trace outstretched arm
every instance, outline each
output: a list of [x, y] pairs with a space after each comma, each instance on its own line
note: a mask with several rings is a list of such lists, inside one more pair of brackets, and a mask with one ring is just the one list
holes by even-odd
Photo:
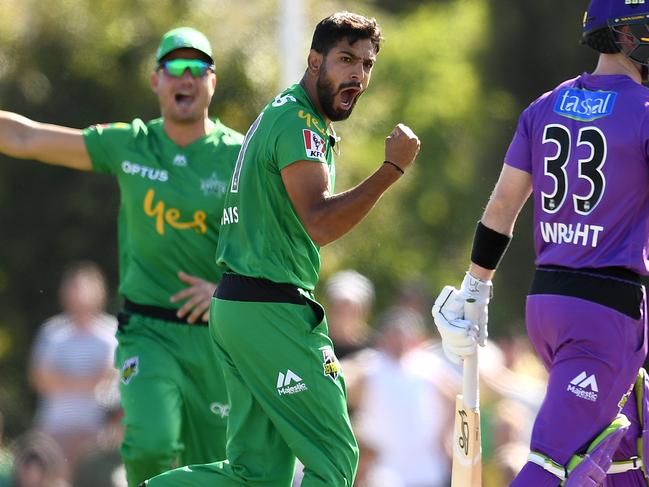
[[45, 163], [63, 166], [81, 170], [88, 170], [92, 168], [90, 157], [87, 151], [81, 130], [55, 125], [40, 123], [14, 113], [4, 111], [0, 111], [0, 152], [15, 158], [32, 159]]
[[289, 197], [301, 221], [312, 240], [318, 245], [323, 246], [336, 240], [348, 232], [364, 218], [385, 191], [402, 175], [402, 171], [411, 164], [419, 150], [420, 141], [412, 130], [400, 123], [386, 139], [386, 159], [393, 164], [383, 164], [371, 175], [357, 186], [340, 194], [332, 195], [329, 186], [329, 178], [326, 165], [307, 161], [298, 161], [282, 169], [281, 175]]

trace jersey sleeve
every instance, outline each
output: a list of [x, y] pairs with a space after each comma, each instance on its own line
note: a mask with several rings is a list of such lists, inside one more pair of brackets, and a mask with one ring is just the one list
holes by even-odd
[[84, 129], [83, 134], [86, 147], [91, 160], [94, 171], [111, 174], [115, 174], [122, 161], [120, 157], [120, 151], [136, 137], [137, 129], [137, 125], [135, 120], [133, 124], [125, 123], [121, 122], [108, 124], [94, 125]]
[[275, 135], [275, 159], [280, 170], [295, 162], [304, 160], [319, 163], [326, 163], [327, 139], [326, 131], [322, 128], [313, 115], [305, 116], [303, 111], [288, 110], [279, 117], [274, 127]]
[[504, 162], [508, 165], [532, 174], [531, 145], [529, 123], [529, 108], [523, 112], [519, 118], [517, 129], [507, 151]]

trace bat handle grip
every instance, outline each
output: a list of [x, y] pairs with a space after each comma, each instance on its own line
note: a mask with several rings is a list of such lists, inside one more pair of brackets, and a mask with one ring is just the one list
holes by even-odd
[[479, 386], [478, 350], [475, 354], [464, 358], [463, 369], [463, 384], [462, 388], [463, 402], [472, 409], [479, 409]]
[[[479, 374], [478, 347], [474, 355], [468, 356], [464, 358], [463, 369], [463, 388], [462, 386], [463, 401], [467, 406], [473, 409], [479, 409]], [[465, 317], [472, 322], [476, 320], [476, 305], [472, 302], [465, 303]]]

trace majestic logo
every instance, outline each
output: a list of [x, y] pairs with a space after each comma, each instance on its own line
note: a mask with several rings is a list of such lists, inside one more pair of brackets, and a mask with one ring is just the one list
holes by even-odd
[[324, 139], [319, 135], [312, 131], [307, 129], [303, 129], [303, 134], [306, 153], [307, 157], [314, 159], [317, 159], [323, 162], [326, 162], [325, 155], [326, 148]]
[[612, 113], [616, 99], [618, 93], [611, 91], [593, 91], [574, 88], [565, 88], [558, 93], [553, 109], [555, 113], [568, 118], [580, 121], [591, 121], [608, 116]]
[[187, 160], [185, 155], [181, 154], [177, 154], [174, 158], [173, 160], [173, 164], [174, 166], [185, 167], [187, 166]]
[[123, 384], [128, 384], [134, 376], [138, 374], [139, 370], [139, 357], [135, 356], [127, 359], [123, 362], [120, 379]]
[[277, 390], [280, 395], [290, 395], [305, 391], [309, 388], [302, 381], [301, 377], [300, 377], [289, 369], [286, 373], [279, 372], [277, 382]]
[[167, 182], [169, 178], [167, 170], [157, 169], [130, 162], [132, 161], [124, 160], [121, 164], [121, 168], [124, 173], [130, 175], [139, 176], [142, 178], [147, 178], [152, 181]]
[[214, 195], [220, 195], [225, 193], [227, 186], [228, 182], [223, 181], [219, 180], [216, 173], [214, 171], [209, 178], [201, 180], [201, 190], [205, 196]]
[[210, 404], [210, 411], [214, 414], [219, 416], [222, 418], [224, 418], [228, 416], [230, 411], [230, 405], [228, 404], [223, 404], [216, 402], [214, 402]]
[[323, 361], [324, 375], [329, 377], [334, 381], [336, 380], [341, 370], [340, 365], [333, 351], [330, 347], [325, 347], [321, 349], [323, 356]]
[[[589, 377], [586, 372], [583, 371], [573, 379], [568, 386], [567, 389], [578, 397], [594, 402], [597, 400], [598, 394], [598, 387], [595, 375], [591, 374]], [[590, 391], [586, 390], [590, 387]]]

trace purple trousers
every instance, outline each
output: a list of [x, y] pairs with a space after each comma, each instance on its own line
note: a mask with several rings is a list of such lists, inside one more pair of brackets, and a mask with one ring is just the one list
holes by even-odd
[[[530, 449], [542, 453], [564, 466], [574, 454], [584, 452], [593, 439], [609, 425], [619, 411], [621, 401], [632, 385], [647, 353], [646, 326], [646, 314], [644, 302], [640, 319], [634, 319], [624, 313], [598, 303], [570, 296], [549, 294], [533, 294], [527, 297], [526, 320], [529, 338], [549, 373], [546, 395], [534, 424]], [[539, 466], [528, 462], [510, 485], [516, 487], [559, 487], [559, 479]], [[632, 423], [630, 430], [614, 456], [614, 460], [627, 459], [637, 454], [636, 441], [639, 435], [638, 416], [632, 395], [623, 411]], [[608, 476], [605, 486], [647, 486], [640, 471]]]

